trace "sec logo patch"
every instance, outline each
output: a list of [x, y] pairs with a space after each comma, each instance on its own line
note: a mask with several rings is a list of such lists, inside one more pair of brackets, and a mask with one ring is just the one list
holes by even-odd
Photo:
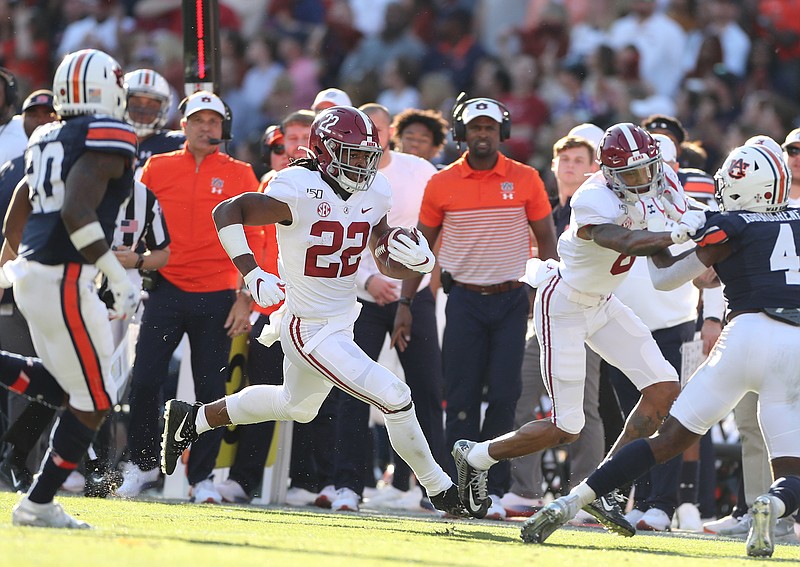
[[329, 204], [327, 202], [323, 202], [318, 205], [317, 210], [319, 216], [324, 218], [328, 216], [331, 212], [331, 208]]

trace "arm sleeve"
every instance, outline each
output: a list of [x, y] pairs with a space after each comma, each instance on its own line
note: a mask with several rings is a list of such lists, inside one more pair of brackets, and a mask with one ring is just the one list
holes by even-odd
[[657, 290], [664, 291], [669, 291], [677, 288], [681, 285], [692, 280], [702, 274], [707, 268], [699, 259], [695, 253], [693, 253], [665, 268], [658, 268], [650, 257], [648, 257], [648, 266], [652, 283]]

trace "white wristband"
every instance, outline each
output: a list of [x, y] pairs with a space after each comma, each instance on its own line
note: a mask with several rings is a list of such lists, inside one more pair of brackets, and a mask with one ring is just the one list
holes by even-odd
[[94, 221], [70, 233], [70, 240], [78, 251], [99, 240], [106, 241], [106, 236], [99, 222], [98, 221]]
[[220, 228], [218, 232], [219, 239], [224, 249], [231, 259], [235, 258], [242, 255], [253, 255], [252, 251], [248, 244], [243, 225], [241, 224], [233, 224]]
[[118, 282], [127, 279], [127, 274], [125, 269], [121, 264], [112, 251], [108, 250], [95, 262], [95, 266], [107, 276], [109, 282]]

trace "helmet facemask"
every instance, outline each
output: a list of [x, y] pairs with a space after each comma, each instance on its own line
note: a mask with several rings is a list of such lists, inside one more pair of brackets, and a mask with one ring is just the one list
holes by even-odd
[[[367, 190], [371, 184], [377, 172], [379, 162], [383, 152], [379, 145], [355, 145], [328, 138], [323, 141], [324, 148], [330, 156], [330, 163], [325, 170], [339, 185], [342, 189], [350, 193]], [[359, 152], [367, 154], [365, 162], [363, 166], [353, 164], [354, 160], [358, 164]]]
[[604, 176], [618, 197], [629, 203], [635, 203], [648, 198], [659, 198], [663, 192], [664, 185], [663, 160], [662, 162], [660, 151], [656, 157], [651, 157], [644, 154], [640, 154], [644, 159], [622, 167], [610, 167], [605, 165], [601, 166]]

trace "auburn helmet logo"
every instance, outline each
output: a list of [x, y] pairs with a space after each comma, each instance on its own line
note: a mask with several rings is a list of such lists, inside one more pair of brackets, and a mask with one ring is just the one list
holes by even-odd
[[747, 173], [747, 169], [752, 165], [740, 158], [732, 161], [728, 169], [728, 174], [731, 178], [736, 179], [740, 179], [744, 178]]

